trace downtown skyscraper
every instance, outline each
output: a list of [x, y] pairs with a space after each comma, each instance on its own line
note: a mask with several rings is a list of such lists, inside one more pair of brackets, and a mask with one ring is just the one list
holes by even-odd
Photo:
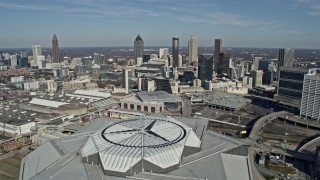
[[52, 41], [52, 62], [57, 63], [61, 62], [60, 61], [60, 57], [59, 48], [58, 40], [56, 36], [56, 34], [54, 34]]
[[219, 69], [221, 64], [223, 63], [221, 62], [220, 61], [219, 56], [219, 52], [220, 54], [222, 51], [222, 40], [220, 39], [215, 39], [214, 54], [214, 70], [216, 73], [220, 71]]
[[40, 61], [39, 60], [40, 56], [42, 56], [41, 45], [34, 45], [32, 46], [33, 58], [34, 64], [35, 66], [39, 66]]
[[174, 68], [178, 67], [179, 55], [179, 38], [175, 37], [173, 37], [172, 40], [172, 52], [173, 62], [172, 60], [173, 64], [172, 67]]
[[137, 59], [138, 58], [142, 58], [144, 53], [144, 42], [140, 35], [138, 35], [134, 41], [134, 57], [136, 61]]
[[195, 36], [191, 36], [191, 37], [188, 42], [189, 58], [188, 66], [191, 62], [199, 61], [198, 60], [198, 47], [197, 38]]
[[278, 70], [281, 67], [293, 67], [294, 55], [294, 49], [290, 48], [286, 48], [288, 49], [279, 49], [278, 64]]

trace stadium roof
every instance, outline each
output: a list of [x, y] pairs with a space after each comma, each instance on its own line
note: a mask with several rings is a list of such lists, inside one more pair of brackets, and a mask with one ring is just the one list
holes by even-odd
[[[154, 172], [161, 172], [168, 168], [179, 164], [182, 157], [182, 155], [188, 155], [188, 148], [196, 148], [194, 151], [200, 150], [200, 146], [201, 142], [191, 128], [186, 126], [171, 118], [159, 117], [148, 117], [142, 116], [137, 118], [111, 123], [104, 128], [98, 131], [88, 138], [88, 139], [81, 150], [82, 157], [88, 157], [94, 155], [99, 156], [104, 170], [109, 171], [113, 171], [125, 173], [133, 168], [142, 161], [146, 161], [160, 168], [150, 168]], [[142, 167], [146, 169], [149, 167]], [[134, 171], [140, 171], [135, 169]]]
[[[200, 131], [207, 128], [199, 128], [208, 123], [205, 120], [180, 117], [176, 117], [173, 121], [183, 127], [187, 130], [192, 127], [196, 127], [197, 136], [201, 141], [201, 148], [200, 152], [187, 156], [182, 156], [178, 165], [166, 172], [160, 173], [147, 171], [124, 177], [112, 176], [105, 173], [100, 163], [96, 163], [90, 164], [85, 162], [87, 158], [81, 156], [82, 149], [85, 149], [85, 144], [90, 141], [92, 142], [103, 141], [102, 136], [98, 136], [96, 140], [92, 140], [97, 132], [102, 132], [100, 127], [111, 127], [105, 130], [105, 133], [127, 124], [116, 124], [122, 121], [111, 119], [99, 119], [81, 129], [73, 135], [49, 141], [38, 148], [26, 156], [21, 162], [20, 179], [26, 180], [31, 179], [49, 179], [53, 180], [64, 179], [74, 180], [99, 179], [117, 180], [130, 179], [164, 179], [168, 180], [193, 179], [213, 179], [226, 180], [232, 177], [237, 177], [247, 179], [250, 169], [247, 163], [244, 159], [248, 157], [229, 154], [225, 153], [228, 157], [223, 159], [224, 153], [231, 149], [238, 147], [242, 143], [232, 138], [209, 131]], [[134, 152], [135, 148], [131, 147], [117, 148], [113, 145], [114, 150], [124, 150], [119, 152], [115, 151], [111, 153], [111, 149], [99, 153], [106, 159], [111, 157], [108, 162], [105, 162], [106, 167], [112, 167], [121, 169], [126, 166], [126, 163], [119, 163], [124, 159], [135, 161], [135, 156]], [[167, 161], [158, 160], [157, 158], [168, 157], [170, 161], [179, 155], [170, 152], [178, 152], [176, 146], [179, 146], [182, 141], [162, 148], [155, 148], [152, 150], [146, 147], [151, 155], [147, 157], [153, 162], [160, 165], [167, 166]], [[134, 135], [130, 136], [127, 142], [122, 141], [122, 146], [129, 145], [139, 145], [139, 143], [133, 141]], [[90, 147], [104, 148], [109, 143], [105, 143], [98, 146], [93, 145]], [[131, 157], [120, 157], [120, 154], [131, 154]], [[147, 166], [159, 167], [154, 164], [150, 163], [144, 165]], [[158, 139], [155, 143], [159, 145], [160, 139], [151, 136], [151, 138]], [[109, 140], [115, 140], [117, 136], [110, 136]], [[154, 131], [159, 133], [165, 129], [161, 128], [159, 131], [154, 128]], [[147, 141], [141, 144], [156, 145]], [[166, 154], [171, 156], [161, 156], [162, 153]], [[88, 156], [92, 160], [95, 156]], [[155, 128], [159, 125], [153, 124]], [[168, 137], [169, 140], [175, 137]], [[114, 126], [109, 126], [111, 122]], [[143, 161], [145, 164], [149, 161]], [[171, 133], [175, 136], [175, 132]], [[129, 149], [133, 150], [130, 153]], [[118, 160], [115, 159], [118, 155]], [[162, 125], [169, 125], [165, 123]], [[185, 141], [186, 144], [190, 143]], [[195, 143], [190, 141], [191, 144]], [[152, 120], [147, 122], [153, 122]], [[128, 122], [129, 124], [134, 122]]]

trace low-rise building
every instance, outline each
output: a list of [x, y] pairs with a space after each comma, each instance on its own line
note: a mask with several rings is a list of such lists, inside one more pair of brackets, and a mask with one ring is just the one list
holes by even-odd
[[170, 111], [178, 111], [180, 110], [182, 106], [182, 102], [181, 98], [177, 95], [170, 94], [164, 91], [154, 91], [152, 92], [137, 92], [136, 94], [124, 99], [120, 99], [121, 108], [131, 110], [149, 113], [157, 113], [169, 110]]

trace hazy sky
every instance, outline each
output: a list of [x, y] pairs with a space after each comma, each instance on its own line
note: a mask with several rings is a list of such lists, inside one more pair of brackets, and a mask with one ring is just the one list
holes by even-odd
[[45, 47], [50, 47], [53, 33], [56, 33], [61, 47], [96, 46], [133, 46], [133, 41], [137, 34], [141, 34], [146, 46], [171, 46], [171, 40], [174, 35], [180, 38], [180, 46], [187, 46], [187, 41], [191, 35], [197, 36], [200, 46], [213, 46], [213, 38], [223, 38], [223, 46], [234, 47], [267, 47], [320, 48], [320, 0], [0, 0], [0, 48], [11, 47], [30, 47], [34, 44], [40, 44]]

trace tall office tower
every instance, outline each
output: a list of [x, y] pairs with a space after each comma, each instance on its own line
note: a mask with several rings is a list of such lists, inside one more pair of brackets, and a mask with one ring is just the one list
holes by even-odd
[[132, 79], [131, 81], [132, 77], [132, 73], [131, 69], [127, 68], [123, 68], [123, 80], [124, 88], [125, 88], [127, 95], [131, 89], [132, 85]]
[[[229, 68], [231, 67], [231, 63], [230, 56], [229, 54], [224, 52], [220, 52], [218, 58], [219, 63], [214, 65], [216, 70], [214, 71], [218, 74], [222, 74], [225, 75], [225, 76], [229, 74]], [[216, 66], [217, 64], [217, 68]]]
[[320, 69], [310, 69], [308, 73], [309, 74], [304, 75], [304, 80], [302, 93], [302, 97], [300, 109], [300, 116], [308, 117], [320, 121], [320, 96], [319, 91], [320, 93]]
[[144, 51], [144, 41], [142, 39], [140, 35], [138, 35], [135, 40], [134, 43], [134, 56], [135, 60], [139, 57], [143, 57]]
[[183, 59], [181, 54], [179, 54], [178, 57], [178, 67], [181, 67], [183, 63]]
[[178, 66], [179, 54], [179, 38], [175, 37], [173, 37], [172, 42], [172, 56], [173, 58], [172, 63], [172, 67], [174, 68]]
[[294, 55], [294, 49], [290, 48], [286, 48], [288, 49], [279, 49], [278, 64], [278, 70], [279, 68], [280, 67], [293, 67]]
[[14, 69], [15, 69], [17, 65], [17, 55], [12, 55], [10, 56], [11, 68]]
[[160, 48], [159, 51], [159, 58], [162, 59], [168, 59], [169, 52], [169, 48]]
[[95, 64], [94, 65], [93, 67], [92, 65], [92, 79], [95, 80], [99, 80], [100, 76], [100, 74], [101, 70], [99, 65]]
[[258, 70], [261, 70], [265, 72], [269, 69], [270, 61], [270, 59], [264, 58], [263, 58], [259, 60], [258, 66]]
[[41, 56], [42, 54], [41, 49], [41, 45], [33, 45], [32, 47], [33, 53], [33, 57], [34, 65], [37, 66], [38, 66], [38, 56]]
[[275, 71], [273, 70], [268, 69], [263, 75], [263, 84], [270, 85], [272, 84], [274, 77]]
[[213, 54], [201, 54], [203, 55], [199, 55], [198, 62], [198, 80], [199, 78], [202, 82], [203, 84], [207, 79], [208, 81], [212, 80], [213, 72]]
[[280, 67], [279, 73], [278, 86], [277, 96], [274, 97], [281, 102], [279, 103], [285, 102], [286, 105], [291, 105], [292, 107], [299, 108], [302, 95], [302, 94], [304, 75], [308, 73], [308, 70], [304, 69], [298, 68]]
[[3, 53], [4, 52], [0, 51], [0, 60], [3, 59]]
[[260, 60], [264, 59], [262, 58], [264, 57], [258, 57], [252, 56], [252, 63], [251, 70], [261, 70], [259, 68], [260, 64]]
[[253, 79], [253, 87], [258, 87], [262, 85], [262, 83], [263, 71], [259, 70], [252, 70], [250, 73], [250, 74]]
[[54, 34], [52, 41], [52, 62], [56, 63], [60, 63], [60, 59], [59, 48], [58, 40], [56, 36], [56, 34]]
[[190, 40], [188, 42], [189, 58], [188, 64], [189, 66], [191, 62], [192, 62], [198, 61], [198, 49], [197, 38], [195, 36], [191, 36]]
[[214, 55], [214, 68], [215, 72], [218, 72], [218, 69], [216, 69], [220, 66], [218, 65], [222, 62], [219, 62], [219, 53], [223, 52], [222, 51], [222, 40], [220, 39], [215, 39]]

